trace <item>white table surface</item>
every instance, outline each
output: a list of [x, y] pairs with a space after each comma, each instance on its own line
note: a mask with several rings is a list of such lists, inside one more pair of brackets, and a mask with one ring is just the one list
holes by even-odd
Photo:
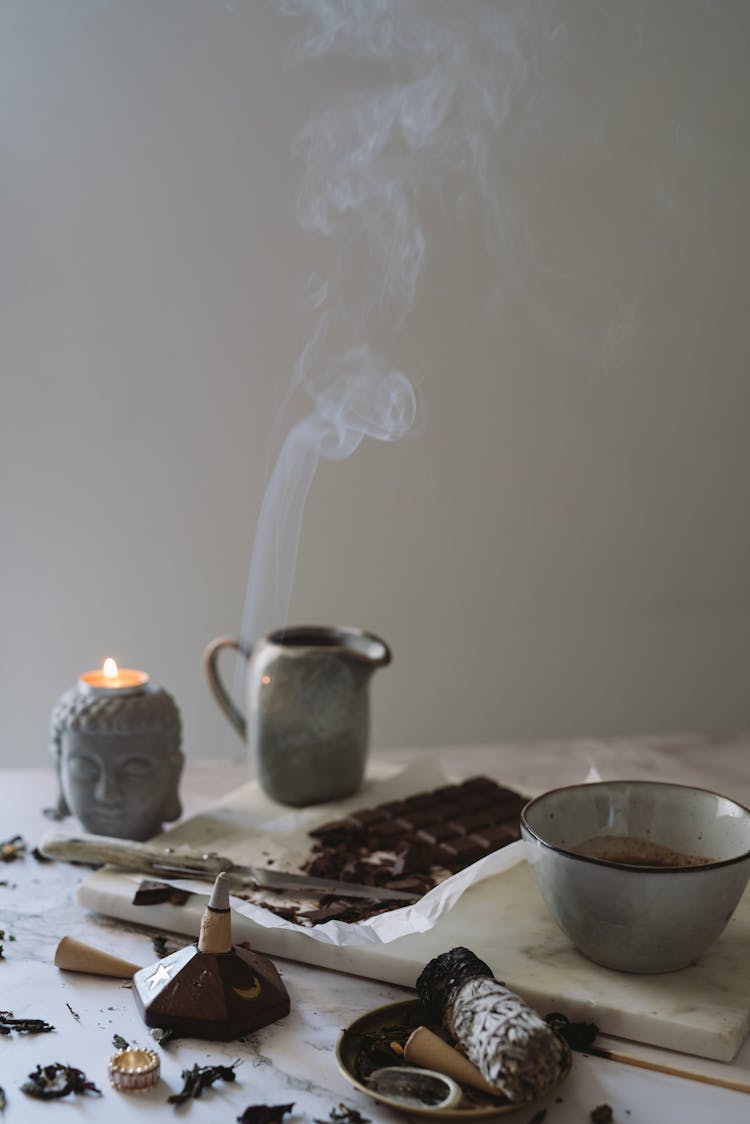
[[[64, 863], [40, 864], [30, 857], [0, 867], [0, 928], [5, 929], [5, 959], [0, 962], [0, 1008], [21, 1016], [45, 1018], [56, 1026], [54, 1034], [0, 1037], [0, 1081], [8, 1100], [2, 1124], [31, 1124], [56, 1118], [121, 1122], [189, 1115], [191, 1121], [233, 1122], [249, 1104], [295, 1104], [286, 1124], [327, 1120], [332, 1108], [343, 1102], [375, 1122], [407, 1121], [409, 1115], [393, 1112], [352, 1089], [336, 1068], [333, 1049], [340, 1028], [370, 1009], [413, 994], [395, 986], [281, 960], [276, 961], [292, 1001], [291, 1015], [240, 1042], [221, 1044], [192, 1039], [178, 1040], [159, 1050], [163, 1079], [155, 1090], [141, 1097], [117, 1093], [107, 1085], [106, 1068], [114, 1032], [139, 1045], [153, 1045], [128, 989], [119, 981], [60, 972], [51, 964], [58, 939], [66, 934], [141, 964], [154, 962], [150, 929], [84, 913], [72, 900], [82, 870]], [[440, 759], [449, 773], [462, 778], [481, 771], [531, 794], [559, 784], [581, 781], [593, 770], [600, 778], [647, 778], [701, 784], [750, 804], [750, 735], [721, 738], [689, 737], [593, 740], [403, 752], [381, 756], [406, 761], [425, 753]], [[547, 1107], [546, 1124], [586, 1124], [593, 1108], [606, 1102], [612, 1107], [616, 1124], [647, 1124], [666, 1119], [744, 1124], [750, 1117], [750, 1100], [746, 1094], [576, 1053], [571, 1077], [548, 1099], [497, 1118], [528, 1123], [541, 1107]], [[19, 832], [31, 847], [53, 826], [41, 811], [55, 802], [55, 782], [51, 770], [7, 770], [0, 773], [0, 833], [4, 839]], [[18, 1087], [37, 1063], [66, 1062], [85, 1070], [103, 1094], [49, 1103], [32, 1101]], [[186, 811], [191, 814], [249, 778], [246, 766], [221, 761], [188, 764], [181, 789]], [[235, 1084], [218, 1083], [200, 1099], [177, 1109], [165, 1103], [168, 1095], [179, 1088], [182, 1068], [241, 1059]], [[60, 827], [75, 828], [72, 818]]]

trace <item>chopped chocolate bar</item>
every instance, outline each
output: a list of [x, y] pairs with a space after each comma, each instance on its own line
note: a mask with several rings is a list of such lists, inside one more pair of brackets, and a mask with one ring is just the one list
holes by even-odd
[[[322, 824], [310, 832], [314, 847], [302, 869], [310, 875], [387, 887], [417, 889], [420, 894], [482, 857], [520, 838], [519, 817], [527, 798], [486, 777], [480, 775], [467, 780], [353, 812], [349, 816]], [[330, 904], [304, 914], [306, 924], [318, 924], [331, 919], [360, 920], [391, 906], [350, 900]]]

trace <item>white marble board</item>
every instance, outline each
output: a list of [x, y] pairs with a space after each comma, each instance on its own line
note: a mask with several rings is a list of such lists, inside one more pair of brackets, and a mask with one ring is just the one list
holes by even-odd
[[[655, 976], [629, 975], [598, 967], [579, 954], [549, 916], [525, 862], [512, 869], [469, 888], [454, 907], [429, 932], [409, 934], [392, 942], [361, 947], [340, 947], [315, 941], [302, 928], [269, 930], [237, 914], [232, 927], [236, 941], [246, 940], [263, 953], [411, 987], [428, 959], [456, 945], [466, 945], [493, 967], [495, 974], [542, 1012], [558, 1010], [572, 1018], [594, 1021], [608, 1035], [724, 1062], [732, 1060], [750, 1031], [750, 973], [746, 970], [750, 947], [750, 891], [746, 893], [723, 935], [698, 963], [679, 972]], [[139, 877], [104, 868], [87, 876], [79, 887], [78, 900], [85, 908], [122, 919], [195, 936], [206, 899], [196, 894], [184, 906], [132, 906], [132, 896]], [[171, 838], [192, 838], [197, 824], [210, 826], [210, 814], [205, 813], [169, 834]], [[251, 786], [242, 786], [242, 804], [254, 797]], [[325, 809], [321, 809], [319, 822], [328, 817]], [[209, 832], [206, 845], [215, 843]]]

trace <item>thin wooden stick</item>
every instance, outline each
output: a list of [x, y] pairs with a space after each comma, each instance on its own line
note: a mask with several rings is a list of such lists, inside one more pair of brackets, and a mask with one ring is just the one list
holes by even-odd
[[740, 1092], [750, 1093], [750, 1078], [743, 1079], [724, 1077], [717, 1075], [709, 1075], [647, 1059], [629, 1055], [618, 1050], [614, 1050], [602, 1047], [592, 1046], [581, 1052], [621, 1063], [717, 1086]]

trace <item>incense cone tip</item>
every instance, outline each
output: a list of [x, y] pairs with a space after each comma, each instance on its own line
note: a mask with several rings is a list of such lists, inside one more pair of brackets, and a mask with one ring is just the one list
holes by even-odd
[[216, 878], [208, 904], [211, 909], [219, 911], [224, 911], [229, 910], [229, 879], [226, 873], [222, 872]]

